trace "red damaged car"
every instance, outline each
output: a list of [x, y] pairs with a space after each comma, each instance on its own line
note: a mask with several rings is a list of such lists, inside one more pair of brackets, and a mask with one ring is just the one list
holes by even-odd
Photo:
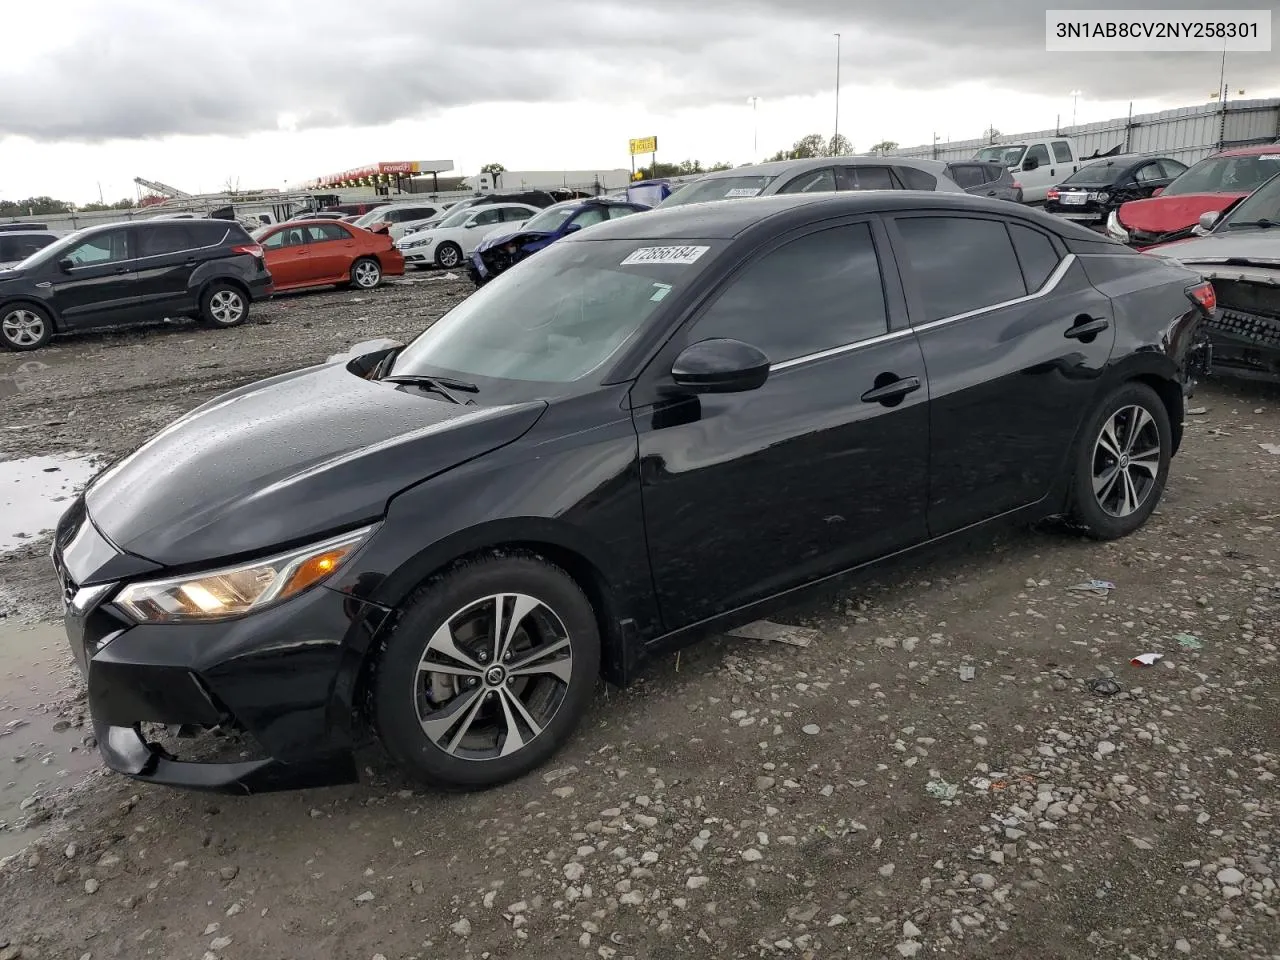
[[1193, 165], [1156, 196], [1123, 204], [1108, 217], [1106, 232], [1113, 238], [1140, 249], [1192, 236], [1197, 232], [1202, 214], [1215, 214], [1220, 217], [1269, 179], [1280, 171], [1280, 144], [1226, 149]]

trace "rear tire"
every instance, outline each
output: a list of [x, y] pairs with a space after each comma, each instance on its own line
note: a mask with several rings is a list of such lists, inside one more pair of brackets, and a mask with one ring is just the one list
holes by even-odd
[[350, 281], [352, 286], [358, 289], [368, 290], [373, 289], [381, 283], [382, 277], [382, 270], [378, 261], [371, 257], [362, 257], [353, 262], [350, 272]]
[[1119, 539], [1139, 529], [1157, 507], [1166, 485], [1172, 453], [1172, 431], [1168, 413], [1158, 394], [1144, 383], [1132, 382], [1119, 386], [1102, 401], [1086, 423], [1075, 451], [1071, 498], [1071, 517], [1089, 537], [1099, 540]]
[[226, 282], [215, 282], [201, 296], [199, 317], [201, 322], [209, 327], [226, 328], [242, 325], [249, 317], [249, 301], [247, 295], [239, 288]]
[[436, 265], [443, 269], [455, 269], [462, 261], [462, 250], [457, 244], [447, 240], [437, 248], [435, 257]]
[[[463, 562], [425, 584], [407, 602], [376, 663], [371, 686], [373, 723], [384, 746], [403, 771], [434, 786], [455, 790], [480, 790], [514, 779], [545, 762], [569, 739], [589, 705], [600, 665], [600, 636], [592, 606], [579, 586], [561, 569], [529, 553], [505, 553]], [[504, 625], [495, 641], [495, 619]]]
[[22, 303], [9, 306], [0, 311], [0, 346], [12, 351], [23, 352], [37, 349], [49, 342], [53, 332], [53, 322], [48, 312], [38, 305]]

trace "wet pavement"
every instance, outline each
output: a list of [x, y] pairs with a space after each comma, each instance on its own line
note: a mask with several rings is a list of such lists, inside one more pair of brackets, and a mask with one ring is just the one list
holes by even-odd
[[0, 552], [11, 550], [53, 529], [61, 515], [94, 472], [93, 459], [75, 452], [59, 456], [39, 456], [5, 460], [0, 453]]

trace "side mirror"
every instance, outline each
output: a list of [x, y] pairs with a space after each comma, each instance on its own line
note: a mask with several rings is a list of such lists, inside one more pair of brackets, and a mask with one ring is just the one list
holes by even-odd
[[57, 262], [57, 268], [63, 272], [69, 272], [74, 268], [75, 264], [70, 258], [63, 258]]
[[1153, 198], [1161, 195], [1164, 191], [1166, 187], [1158, 187], [1153, 190], [1152, 195]]
[[1220, 214], [1215, 211], [1210, 211], [1201, 214], [1198, 221], [1200, 228], [1206, 231], [1211, 231], [1218, 222], [1220, 218]]
[[565, 229], [565, 235], [572, 233], [582, 230], [582, 224], [578, 223], [573, 223], [568, 225]]
[[766, 382], [770, 369], [770, 359], [756, 347], [733, 339], [711, 339], [695, 343], [685, 348], [674, 361], [671, 372], [672, 378], [677, 386], [699, 393], [735, 393], [758, 389]]
[[1024, 160], [1021, 169], [1024, 171], [1033, 171], [1039, 167], [1039, 161], [1034, 157], [1029, 157]]
[[464, 224], [464, 229], [471, 229], [477, 227], [479, 224], [475, 221], [471, 221]]

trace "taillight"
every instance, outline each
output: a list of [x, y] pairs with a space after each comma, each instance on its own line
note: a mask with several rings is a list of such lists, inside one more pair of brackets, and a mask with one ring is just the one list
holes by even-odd
[[1023, 189], [1023, 185], [1018, 181], [1014, 180], [1012, 185], [1014, 189], [1018, 189], [1019, 190]]
[[[1047, 192], [1046, 197], [1047, 200], [1058, 200], [1061, 192], [1055, 187], [1050, 187]], [[1015, 188], [1019, 185], [1015, 183]]]
[[264, 256], [264, 250], [262, 246], [258, 244], [251, 244], [247, 245], [238, 245], [232, 248], [232, 253], [250, 255], [262, 259]]
[[1204, 311], [1206, 315], [1211, 317], [1216, 310], [1217, 305], [1216, 292], [1210, 282], [1204, 281], [1187, 289], [1187, 296]]

